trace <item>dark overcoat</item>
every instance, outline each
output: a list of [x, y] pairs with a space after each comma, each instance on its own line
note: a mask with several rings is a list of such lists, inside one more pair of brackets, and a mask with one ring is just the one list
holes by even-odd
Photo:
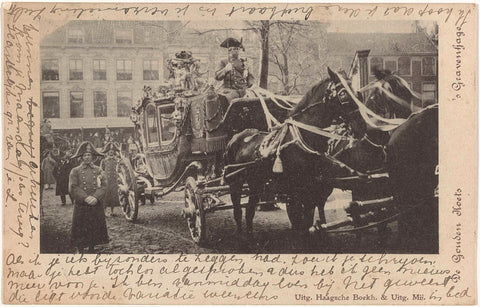
[[[74, 201], [74, 207], [72, 225], [72, 245], [79, 248], [91, 247], [100, 244], [108, 243], [109, 241], [106, 224], [104, 210], [102, 203], [104, 199], [106, 190], [106, 181], [103, 173], [100, 168], [92, 163], [82, 163], [80, 166], [73, 168], [70, 174], [69, 181], [69, 191]], [[93, 196], [99, 201], [94, 205], [89, 205], [84, 200], [89, 196]]]
[[119, 202], [118, 187], [119, 189], [118, 181], [118, 177], [117, 170], [118, 158], [108, 156], [101, 162], [100, 167], [105, 174], [107, 187], [106, 188], [106, 192], [104, 200], [104, 207], [115, 207], [120, 205]]
[[56, 186], [56, 195], [66, 195], [70, 192], [68, 191], [69, 187], [69, 176], [71, 171], [73, 167], [73, 161], [69, 160], [62, 160], [54, 167], [53, 174], [55, 177], [57, 183]]

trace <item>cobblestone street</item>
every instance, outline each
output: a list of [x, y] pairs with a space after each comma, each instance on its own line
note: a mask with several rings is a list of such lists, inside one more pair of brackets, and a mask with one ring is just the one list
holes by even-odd
[[[181, 209], [183, 205], [183, 191], [172, 193], [163, 198], [159, 199], [153, 204], [148, 203], [139, 208], [138, 220], [134, 223], [127, 221], [121, 212], [120, 208], [116, 208], [115, 216], [106, 218], [110, 240], [109, 244], [95, 247], [98, 253], [125, 254], [196, 253], [316, 253], [375, 252], [380, 253], [385, 251], [395, 252], [394, 243], [387, 243], [387, 247], [381, 247], [376, 244], [377, 235], [374, 229], [364, 231], [361, 239], [350, 233], [330, 234], [326, 241], [313, 238], [306, 242], [299, 239], [297, 234], [290, 230], [290, 225], [286, 211], [282, 209], [273, 211], [257, 211], [254, 220], [254, 238], [249, 240], [242, 236], [238, 237], [234, 234], [235, 226], [231, 210], [219, 211], [207, 215], [207, 226], [208, 242], [202, 247], [195, 245], [192, 240], [185, 221], [181, 215]], [[60, 197], [55, 195], [54, 190], [46, 190], [44, 194], [44, 200], [42, 204], [44, 214], [41, 218], [41, 253], [73, 253], [74, 249], [70, 243], [70, 232], [73, 210], [73, 206], [68, 200], [66, 206], [61, 206]], [[327, 213], [327, 220], [332, 218], [332, 212], [341, 212], [341, 209], [332, 211], [332, 202], [326, 204], [330, 209]], [[341, 197], [337, 203], [345, 203], [349, 199], [344, 199], [345, 193], [336, 193], [337, 198]]]

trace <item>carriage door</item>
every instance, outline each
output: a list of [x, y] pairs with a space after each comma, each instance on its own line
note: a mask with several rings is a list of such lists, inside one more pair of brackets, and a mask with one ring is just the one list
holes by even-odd
[[157, 120], [155, 104], [148, 104], [145, 110], [146, 116], [146, 120], [145, 122], [147, 134], [147, 144], [148, 148], [157, 147], [159, 146], [158, 122]]
[[147, 122], [148, 128], [149, 146], [157, 146], [146, 151], [146, 155], [153, 178], [157, 180], [169, 180], [169, 178], [175, 177], [175, 172], [178, 168], [180, 158], [177, 149], [177, 142], [176, 144], [177, 134], [174, 117], [175, 105], [173, 102], [168, 104], [158, 105], [149, 105], [146, 110], [147, 112]]
[[177, 135], [176, 126], [175, 121], [173, 117], [173, 114], [175, 110], [175, 104], [171, 103], [173, 104], [162, 105], [158, 107], [158, 121], [159, 127], [160, 143], [162, 150], [169, 150]]

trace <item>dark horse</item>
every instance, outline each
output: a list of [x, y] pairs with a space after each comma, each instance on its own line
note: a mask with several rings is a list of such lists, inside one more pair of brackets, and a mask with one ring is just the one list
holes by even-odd
[[[409, 118], [402, 124], [388, 126], [388, 122], [382, 122], [374, 118], [365, 121], [368, 127], [366, 135], [351, 145], [337, 151], [336, 158], [358, 171], [364, 173], [379, 171], [383, 169], [389, 174], [389, 178], [371, 183], [360, 180], [356, 180], [339, 187], [351, 190], [353, 199], [372, 199], [386, 197], [392, 195], [400, 211], [405, 212], [399, 219], [399, 235], [410, 240], [422, 240], [419, 244], [409, 242], [405, 247], [411, 247], [415, 244], [415, 251], [434, 252], [438, 245], [438, 210], [435, 206], [435, 199], [431, 196], [439, 180], [434, 173], [438, 163], [438, 107], [433, 107], [411, 114], [409, 107], [413, 98], [417, 96], [403, 79], [398, 76], [382, 71], [376, 71], [377, 81], [370, 84], [366, 102], [367, 106], [386, 106], [387, 113], [382, 113], [383, 116], [395, 114]], [[331, 192], [326, 186], [324, 190], [326, 194], [319, 198], [323, 203]], [[319, 209], [325, 205], [319, 202]], [[353, 94], [350, 89], [349, 94]], [[423, 200], [426, 204], [422, 205]]]
[[407, 252], [426, 253], [438, 253], [438, 198], [434, 196], [438, 185], [438, 105], [434, 105], [412, 115], [409, 119], [393, 132], [387, 146], [387, 163], [394, 199], [397, 205], [403, 212], [399, 219], [399, 229], [401, 245]]
[[[253, 230], [252, 222], [255, 212], [255, 206], [258, 202], [263, 186], [268, 180], [273, 179], [278, 185], [279, 189], [289, 197], [287, 210], [294, 229], [306, 232], [313, 222], [314, 207], [320, 194], [324, 194], [322, 187], [317, 185], [319, 174], [340, 173], [351, 174], [352, 170], [345, 167], [328, 158], [325, 154], [328, 146], [328, 137], [315, 133], [315, 129], [319, 130], [330, 126], [334, 120], [345, 120], [351, 123], [352, 130], [355, 135], [364, 135], [365, 127], [357, 108], [351, 97], [342, 90], [338, 89], [341, 85], [337, 74], [328, 69], [330, 78], [322, 81], [310, 89], [292, 112], [286, 124], [268, 134], [253, 129], [249, 129], [235, 135], [227, 146], [225, 154], [225, 179], [230, 188], [230, 192], [234, 209], [234, 218], [237, 224], [237, 232], [242, 231], [242, 212], [240, 201], [244, 182], [249, 186], [249, 198], [246, 210], [246, 221], [247, 233], [251, 234]], [[265, 157], [259, 154], [260, 148], [265, 147], [268, 139], [272, 140], [273, 154]], [[248, 165], [242, 172], [229, 176], [237, 169]], [[302, 124], [314, 129], [298, 128]], [[272, 172], [273, 168], [277, 168], [277, 172]]]
[[[386, 168], [386, 153], [385, 148], [390, 138], [392, 132], [402, 120], [408, 118], [411, 112], [413, 98], [419, 98], [417, 94], [412, 91], [405, 80], [387, 70], [374, 70], [376, 80], [360, 90], [365, 98], [365, 105], [379, 117], [366, 115], [369, 119], [364, 122], [367, 126], [366, 134], [361, 138], [348, 146], [337, 150], [335, 157], [360, 172], [365, 173], [377, 172]], [[352, 196], [354, 200], [361, 200], [387, 197], [391, 195], [390, 185], [385, 181], [378, 180], [373, 184], [360, 181], [354, 182], [352, 187], [348, 187], [352, 192]], [[384, 122], [381, 118], [388, 120]]]

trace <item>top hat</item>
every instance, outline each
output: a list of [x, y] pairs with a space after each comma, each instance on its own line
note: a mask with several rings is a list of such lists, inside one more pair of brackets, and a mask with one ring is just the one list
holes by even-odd
[[104, 155], [98, 152], [97, 152], [92, 143], [88, 141], [83, 141], [79, 146], [76, 152], [72, 158], [72, 159], [75, 158], [83, 156], [86, 153], [90, 153], [95, 156], [102, 156]]
[[229, 37], [230, 38], [225, 39], [220, 45], [220, 47], [226, 48], [235, 47], [242, 48], [243, 51], [244, 49], [242, 42], [237, 40], [237, 39]]

